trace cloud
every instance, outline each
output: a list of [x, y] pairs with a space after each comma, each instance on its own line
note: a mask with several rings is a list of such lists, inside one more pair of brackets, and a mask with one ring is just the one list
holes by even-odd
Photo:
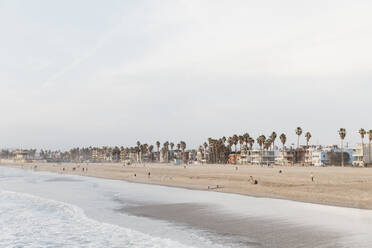
[[[45, 25], [31, 43], [25, 43], [27, 49], [17, 52], [18, 46], [6, 46], [17, 55], [6, 73], [0, 73], [0, 80], [11, 82], [0, 86], [3, 91], [1, 102], [9, 107], [4, 111], [9, 118], [1, 125], [11, 133], [4, 142], [11, 144], [18, 144], [25, 140], [31, 145], [48, 145], [52, 147], [68, 147], [72, 144], [117, 144], [130, 145], [138, 139], [151, 140], [185, 139], [191, 146], [201, 144], [207, 137], [227, 135], [247, 131], [253, 135], [266, 134], [273, 130], [288, 133], [289, 142], [295, 139], [294, 128], [299, 125], [313, 133], [314, 140], [324, 143], [338, 143], [337, 130], [341, 125], [351, 130], [370, 123], [372, 119], [364, 114], [369, 111], [367, 102], [371, 88], [371, 48], [372, 36], [369, 28], [371, 5], [368, 1], [276, 1], [189, 1], [162, 1], [149, 5], [145, 2], [139, 1], [129, 6], [124, 2], [120, 2], [118, 7], [106, 3], [104, 17], [81, 9], [82, 17], [76, 15], [72, 22], [61, 17], [48, 26], [48, 19], [35, 21], [31, 26]], [[33, 73], [25, 73], [28, 65], [16, 66], [17, 62], [22, 63], [26, 50], [32, 50]], [[350, 131], [350, 142], [356, 142], [360, 139]], [[24, 130], [24, 137], [17, 136], [16, 128]], [[37, 130], [48, 135], [39, 137], [31, 130]], [[0, 58], [1, 64], [7, 64], [7, 59]], [[16, 26], [22, 32], [22, 26]]]

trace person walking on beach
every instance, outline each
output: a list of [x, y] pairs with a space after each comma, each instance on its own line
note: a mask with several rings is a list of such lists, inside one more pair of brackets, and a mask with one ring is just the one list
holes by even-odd
[[311, 176], [311, 181], [314, 182], [314, 178], [315, 180], [313, 173], [311, 173], [310, 178]]

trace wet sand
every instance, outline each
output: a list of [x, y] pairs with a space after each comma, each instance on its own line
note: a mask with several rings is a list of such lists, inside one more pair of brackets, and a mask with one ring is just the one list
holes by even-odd
[[[271, 168], [258, 166], [242, 165], [235, 166], [231, 165], [193, 165], [189, 166], [162, 164], [140, 164], [127, 166], [112, 163], [102, 164], [95, 163], [85, 164], [66, 163], [64, 164], [44, 163], [34, 164], [8, 164], [4, 166], [55, 172], [63, 174], [73, 174], [112, 179], [116, 179], [142, 183], [155, 184], [194, 189], [243, 194], [252, 196], [285, 199], [306, 202], [348, 207], [366, 209], [372, 209], [372, 168], [309, 167], [291, 166], [276, 166]], [[253, 186], [249, 181], [250, 175], [259, 182]], [[310, 180], [312, 174], [315, 181]]]
[[236, 245], [240, 247], [338, 247], [337, 242], [342, 237], [341, 233], [322, 230], [320, 233], [319, 228], [312, 226], [306, 226], [296, 225], [285, 220], [272, 219], [268, 218], [251, 217], [228, 214], [218, 210], [216, 206], [188, 203], [172, 204], [144, 205], [132, 207], [125, 207], [117, 211], [136, 216], [157, 219], [188, 226], [216, 234], [220, 237], [223, 237], [223, 242], [229, 245]]

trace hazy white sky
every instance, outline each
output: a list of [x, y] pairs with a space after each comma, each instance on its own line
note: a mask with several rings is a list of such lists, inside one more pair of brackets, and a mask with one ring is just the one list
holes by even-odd
[[247, 132], [252, 136], [268, 135], [273, 131], [286, 133], [290, 143], [296, 141], [295, 128], [299, 126], [313, 134], [312, 143], [327, 144], [339, 142], [337, 129], [344, 126], [348, 131], [346, 142], [353, 144], [359, 141], [358, 128], [372, 129], [371, 103], [372, 81], [372, 2], [368, 0], [332, 1], [269, 0], [257, 1], [242, 0], [210, 1], [191, 0], [177, 1], [95, 1], [89, 0], [35, 1], [0, 0], [0, 103], [2, 107], [0, 126], [0, 147], [69, 148], [75, 146], [134, 145], [137, 140], [144, 142], [185, 140], [189, 147], [201, 144], [209, 137], [218, 137]]

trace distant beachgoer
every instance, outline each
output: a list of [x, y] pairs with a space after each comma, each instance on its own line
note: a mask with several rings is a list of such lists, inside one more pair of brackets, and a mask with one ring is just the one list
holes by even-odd
[[313, 174], [311, 172], [310, 178], [311, 176], [311, 181], [314, 182], [314, 178], [315, 179]]
[[150, 177], [151, 173], [149, 171], [148, 173], [148, 177]]
[[136, 174], [134, 174], [134, 177], [136, 177]]
[[279, 170], [279, 173], [282, 173], [282, 170]]

